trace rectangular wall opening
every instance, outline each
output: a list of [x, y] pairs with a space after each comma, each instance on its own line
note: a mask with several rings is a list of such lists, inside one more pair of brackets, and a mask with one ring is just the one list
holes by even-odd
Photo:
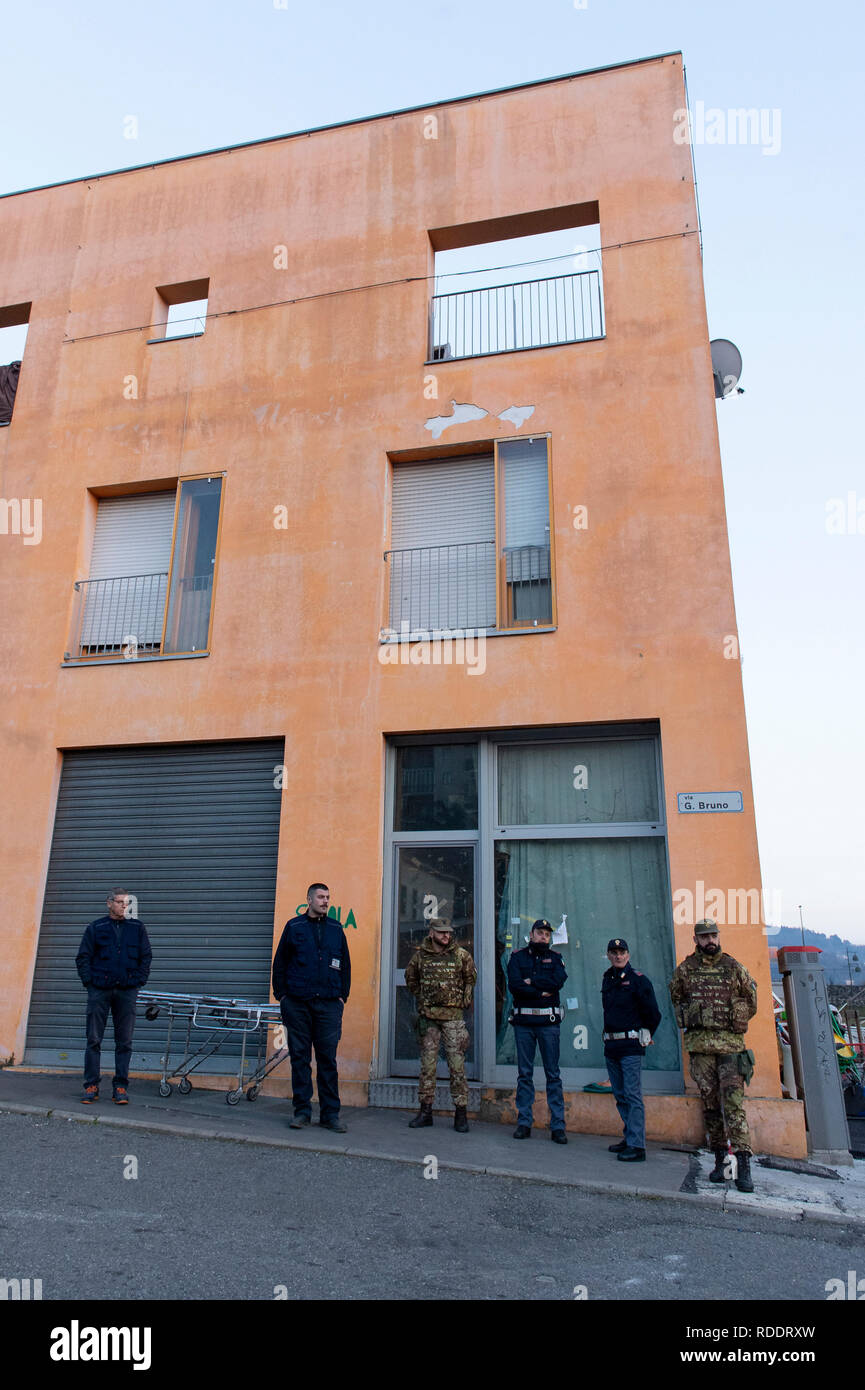
[[434, 291], [430, 308], [429, 361], [439, 361], [583, 341], [604, 336], [600, 225], [596, 203], [573, 207], [430, 232], [434, 255]]
[[0, 307], [0, 426], [11, 424], [28, 331], [31, 302]]
[[150, 342], [201, 335], [205, 332], [209, 297], [209, 278], [157, 287], [155, 311], [153, 317], [155, 332]]

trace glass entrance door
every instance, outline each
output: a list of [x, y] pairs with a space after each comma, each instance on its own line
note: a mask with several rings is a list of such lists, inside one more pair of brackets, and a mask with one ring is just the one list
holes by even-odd
[[[430, 918], [437, 917], [450, 919], [456, 944], [465, 948], [476, 958], [474, 920], [476, 845], [464, 842], [450, 845], [421, 844], [395, 846], [395, 908], [394, 995], [391, 1076], [415, 1076], [419, 1075], [419, 1044], [416, 1028], [417, 1013], [414, 1000], [405, 985], [405, 967], [429, 932]], [[475, 1019], [477, 1011], [477, 992], [473, 1006], [464, 1014], [471, 1041], [466, 1057], [466, 1075], [476, 1079], [478, 1072]], [[438, 1076], [447, 1078], [447, 1066], [440, 1058]]]

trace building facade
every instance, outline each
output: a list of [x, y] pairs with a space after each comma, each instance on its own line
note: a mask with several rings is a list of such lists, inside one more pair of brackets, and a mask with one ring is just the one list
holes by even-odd
[[[704, 914], [722, 923], [724, 944], [758, 979], [761, 1007], [748, 1036], [758, 1060], [748, 1104], [759, 1148], [804, 1153], [802, 1105], [781, 1099], [690, 148], [674, 141], [675, 113], [685, 106], [681, 54], [672, 55], [15, 194], [1, 200], [0, 322], [30, 322], [10, 423], [0, 431], [7, 527], [2, 542], [7, 733], [2, 870], [6, 901], [0, 1055], [20, 1066], [76, 1068], [83, 1053], [84, 998], [73, 967], [78, 938], [114, 885], [133, 892], [154, 944], [153, 986], [267, 999], [274, 943], [314, 879], [328, 883], [351, 947], [354, 983], [340, 1053], [346, 1104], [411, 1105], [418, 1058], [403, 970], [434, 912], [449, 916], [480, 968], [468, 1057], [473, 1106], [483, 1117], [512, 1117], [515, 1069], [505, 965], [537, 916], [554, 923], [568, 970], [563, 1054], [569, 1128], [616, 1133], [612, 1098], [582, 1088], [604, 1078], [599, 988], [609, 936], [627, 936], [636, 966], [652, 977], [665, 1016], [645, 1068], [649, 1138], [699, 1139], [701, 1123], [665, 986]], [[143, 1019], [136, 1028], [136, 1069], [156, 1070], [162, 1035]], [[266, 1084], [285, 1095], [287, 1070]]]

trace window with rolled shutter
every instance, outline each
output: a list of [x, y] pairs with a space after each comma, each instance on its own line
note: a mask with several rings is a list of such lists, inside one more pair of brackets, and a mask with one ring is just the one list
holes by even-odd
[[552, 618], [550, 530], [547, 440], [541, 437], [502, 441], [499, 446], [500, 480], [504, 497], [504, 532], [502, 549], [507, 600], [508, 626], [550, 622]]
[[133, 638], [139, 651], [158, 651], [162, 636], [176, 496], [174, 491], [99, 499], [89, 577], [81, 586], [84, 590], [81, 640], [81, 655], [107, 654], [118, 651]]
[[494, 458], [490, 455], [395, 465], [393, 477], [392, 538], [390, 585], [390, 626], [396, 633], [492, 628], [496, 623], [496, 552]]

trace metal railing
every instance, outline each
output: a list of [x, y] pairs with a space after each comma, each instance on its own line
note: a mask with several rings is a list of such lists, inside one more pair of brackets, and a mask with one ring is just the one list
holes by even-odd
[[390, 625], [395, 635], [418, 632], [451, 631], [493, 628], [496, 624], [496, 547], [494, 541], [409, 548], [385, 552], [385, 560], [390, 562]]
[[116, 655], [126, 651], [131, 655], [145, 652], [152, 653], [160, 650], [165, 609], [168, 572], [78, 581], [73, 585], [77, 597], [73, 619], [71, 640], [66, 659], [81, 659], [87, 657]]
[[515, 547], [505, 547], [503, 551], [508, 600], [507, 625], [548, 624], [552, 619], [551, 557], [549, 546], [524, 545]]
[[592, 270], [572, 274], [432, 297], [430, 308], [429, 361], [437, 361], [477, 356], [594, 339], [604, 335], [600, 270]]
[[[390, 563], [389, 604], [390, 633], [397, 638], [432, 636], [437, 632], [494, 629], [497, 625], [496, 595], [497, 579], [496, 543], [491, 541], [408, 548], [385, 552], [385, 560]], [[550, 545], [505, 547], [501, 556], [508, 611], [502, 615], [502, 626], [547, 624], [553, 619]]]

